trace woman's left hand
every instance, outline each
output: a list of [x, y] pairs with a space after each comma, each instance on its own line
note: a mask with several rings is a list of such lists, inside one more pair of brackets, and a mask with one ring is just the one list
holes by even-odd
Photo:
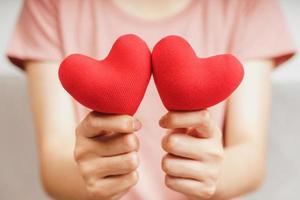
[[202, 111], [182, 112], [170, 112], [163, 116], [160, 121], [160, 126], [167, 129], [170, 129], [168, 133], [164, 138], [162, 142], [163, 149], [167, 152], [162, 161], [162, 169], [166, 172], [165, 181], [166, 186], [173, 190], [184, 194], [191, 199], [208, 199], [214, 195], [221, 172], [223, 156], [224, 152], [222, 140], [222, 134], [219, 128], [214, 124], [212, 119], [208, 110], [200, 110]]

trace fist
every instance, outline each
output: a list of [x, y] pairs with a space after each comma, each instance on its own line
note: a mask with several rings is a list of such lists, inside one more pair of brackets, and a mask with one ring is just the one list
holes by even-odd
[[137, 136], [132, 132], [139, 130], [141, 126], [140, 122], [132, 117], [127, 115], [107, 115], [91, 112], [86, 117], [78, 126], [76, 130], [76, 142], [74, 154], [77, 163], [81, 174], [85, 182], [88, 195], [91, 200], [108, 199], [106, 200], [118, 199], [134, 185], [137, 183], [138, 179], [137, 169], [139, 162], [137, 152], [139, 146]]
[[162, 168], [166, 174], [165, 179], [166, 186], [173, 190], [184, 194], [191, 199], [208, 199], [214, 195], [220, 175], [222, 164], [224, 149], [223, 151], [222, 135], [220, 130], [214, 123], [208, 110], [201, 110], [203, 111], [183, 112], [170, 112], [161, 118], [160, 122], [160, 126], [164, 128], [169, 129], [167, 134], [162, 141], [162, 147], [167, 153], [162, 160]]

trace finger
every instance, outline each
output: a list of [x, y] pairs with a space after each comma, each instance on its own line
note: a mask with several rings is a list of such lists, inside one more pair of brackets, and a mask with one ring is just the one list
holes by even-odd
[[160, 122], [160, 126], [164, 128], [172, 129], [181, 128], [187, 128], [194, 127], [198, 129], [201, 134], [202, 137], [211, 137], [212, 133], [211, 129], [212, 129], [213, 124], [208, 110], [200, 110], [202, 111], [182, 112], [169, 112], [161, 118]]
[[187, 128], [176, 128], [174, 129], [169, 129], [167, 130], [167, 134], [174, 133], [179, 133], [184, 134], [182, 133], [187, 133], [189, 129]]
[[210, 118], [210, 114], [208, 110], [201, 110], [199, 111], [193, 111], [183, 112], [175, 111], [169, 112], [163, 116], [160, 120], [160, 125], [164, 128], [173, 128], [171, 129], [177, 128], [181, 128], [198, 127], [202, 123], [209, 120]]
[[139, 163], [139, 159], [137, 153], [138, 152], [131, 152], [129, 153], [116, 156], [110, 157], [97, 158], [92, 161], [87, 162], [85, 168], [85, 163], [81, 163], [81, 169], [85, 171], [84, 175], [85, 173], [88, 177], [103, 178], [109, 176], [121, 175], [133, 172], [134, 171], [138, 168]]
[[221, 131], [215, 126], [213, 121], [208, 122], [210, 123], [203, 124], [203, 126], [195, 127], [188, 129], [187, 134], [188, 134], [195, 137], [202, 138], [215, 138], [213, 137], [220, 139], [222, 136]]
[[135, 170], [134, 172], [127, 174], [118, 176], [114, 176], [87, 183], [87, 190], [90, 195], [92, 199], [104, 199], [118, 196], [122, 193], [129, 189], [137, 183], [138, 179], [138, 174]]
[[127, 192], [131, 189], [129, 188], [130, 189], [126, 189], [120, 193], [111, 197], [110, 200], [118, 200], [122, 197], [127, 193], [129, 193]]
[[165, 183], [167, 187], [176, 191], [187, 195], [190, 196], [206, 199], [210, 198], [215, 192], [216, 189], [214, 184], [208, 185], [205, 183], [198, 181], [190, 179], [180, 178], [167, 175], [166, 175], [165, 179]]
[[162, 143], [162, 148], [167, 152], [178, 156], [202, 161], [207, 160], [217, 159], [221, 157], [222, 157], [223, 151], [222, 147], [222, 143], [215, 140], [212, 140], [196, 138], [192, 136], [185, 134], [178, 134], [174, 133], [172, 134], [168, 134], [163, 138]]
[[138, 173], [137, 171], [133, 171], [133, 172], [126, 174], [118, 176], [114, 176], [104, 179], [103, 178], [103, 183], [99, 185], [101, 186], [103, 184], [104, 187], [107, 186], [107, 189], [111, 189], [112, 190], [111, 193], [115, 195], [120, 193], [129, 189], [137, 183], [138, 179]]
[[86, 137], [93, 137], [113, 132], [128, 133], [136, 131], [140, 129], [141, 127], [141, 123], [136, 119], [131, 116], [127, 115], [112, 115], [102, 114], [92, 111], [94, 112], [89, 113], [79, 125], [77, 128], [76, 133], [84, 135]]
[[210, 180], [212, 181], [217, 179], [219, 175], [217, 171], [213, 171], [212, 169], [208, 169], [199, 161], [184, 158], [175, 156], [170, 154], [166, 154], [162, 160], [162, 169], [169, 175], [177, 177], [184, 178], [194, 179], [200, 181]]
[[99, 157], [112, 156], [126, 153], [134, 151], [137, 151], [139, 148], [139, 142], [137, 136], [133, 133], [124, 134], [122, 133], [116, 133], [114, 134], [101, 137], [89, 138], [88, 138], [81, 136], [78, 137], [76, 141], [75, 155], [75, 159], [78, 160], [83, 160], [92, 157], [96, 156]]

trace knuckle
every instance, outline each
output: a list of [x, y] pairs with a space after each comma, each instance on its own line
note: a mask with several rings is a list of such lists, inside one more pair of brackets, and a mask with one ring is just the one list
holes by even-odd
[[214, 126], [211, 127], [211, 131], [213, 131], [216, 136], [217, 139], [222, 141], [222, 138], [223, 136], [222, 132], [220, 128], [214, 125]]
[[138, 150], [139, 146], [139, 142], [137, 136], [133, 134], [129, 134], [125, 136], [124, 139], [124, 144], [126, 151], [130, 152], [131, 151]]
[[171, 167], [170, 159], [167, 154], [163, 159], [162, 162], [162, 169], [167, 173], [171, 172], [172, 168], [171, 170]]
[[224, 155], [224, 151], [220, 149], [214, 149], [216, 150], [211, 150], [209, 154], [209, 157], [213, 160], [217, 161], [221, 161], [222, 160]]
[[86, 153], [84, 149], [85, 148], [80, 147], [76, 147], [73, 152], [73, 155], [76, 162], [78, 162], [84, 159]]
[[96, 128], [100, 126], [100, 120], [96, 118], [96, 116], [92, 113], [90, 113], [90, 115], [89, 113], [83, 122], [83, 126], [88, 127], [94, 129], [92, 128]]
[[214, 194], [216, 190], [216, 186], [214, 185], [210, 185], [212, 186], [208, 186], [204, 188], [203, 189], [200, 196], [205, 199], [207, 199], [211, 198]]
[[206, 175], [210, 181], [208, 182], [216, 182], [218, 180], [219, 176], [219, 172], [216, 170], [208, 170], [210, 171], [206, 172]]
[[177, 139], [176, 135], [172, 134], [170, 135], [169, 135], [165, 137], [164, 146], [166, 151], [169, 152], [173, 152], [176, 147], [178, 144], [178, 137]]
[[79, 126], [78, 125], [75, 129], [75, 134], [77, 137], [81, 134]]
[[137, 169], [138, 165], [139, 165], [139, 161], [138, 156], [136, 152], [133, 152], [129, 154], [128, 158], [127, 158], [125, 163], [127, 167], [130, 171], [132, 171], [136, 169]]
[[169, 113], [166, 119], [166, 122], [171, 125], [179, 124], [178, 123], [179, 120], [178, 117], [175, 113]]
[[129, 117], [125, 116], [127, 117], [122, 117], [121, 120], [120, 125], [120, 129], [126, 131], [126, 132], [129, 131], [133, 131], [133, 126], [134, 128], [133, 123], [133, 121], [131, 117]]
[[208, 124], [211, 119], [211, 115], [209, 111], [208, 110], [204, 110], [200, 112], [200, 113], [202, 120], [203, 125], [204, 124]]
[[87, 185], [93, 185], [94, 182], [92, 181], [94, 180], [93, 175], [91, 167], [87, 164], [82, 164], [82, 162], [79, 166], [79, 169], [81, 174], [85, 181], [86, 180], [89, 184]]
[[90, 198], [90, 199], [95, 200], [109, 197], [110, 196], [109, 191], [110, 190], [107, 190], [102, 187], [97, 187], [94, 185], [92, 186], [87, 186], [87, 191]]
[[138, 181], [139, 178], [138, 173], [139, 172], [135, 171], [131, 173], [129, 178], [130, 180], [130, 186], [131, 186], [135, 185]]
[[168, 176], [166, 176], [165, 179], [165, 185], [169, 188], [173, 188], [174, 184], [172, 178]]

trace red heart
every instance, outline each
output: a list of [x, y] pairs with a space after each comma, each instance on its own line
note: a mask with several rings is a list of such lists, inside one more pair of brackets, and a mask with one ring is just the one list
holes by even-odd
[[145, 42], [135, 35], [129, 34], [131, 35], [124, 35], [117, 39], [107, 57], [103, 60], [98, 60], [79, 54], [73, 54], [64, 59], [59, 68], [59, 78], [66, 91], [70, 93], [71, 96], [83, 105], [91, 109], [102, 113], [125, 114], [133, 115], [136, 111], [144, 95], [150, 79], [151, 71], [151, 54]]
[[227, 54], [219, 55], [206, 58], [198, 58], [192, 48], [187, 41], [180, 37], [176, 36], [168, 36], [157, 43], [152, 52], [152, 63], [154, 80], [163, 103], [168, 110], [185, 110], [187, 111], [203, 109], [214, 105], [226, 99], [238, 86], [242, 80], [244, 73], [242, 65], [233, 55]]

